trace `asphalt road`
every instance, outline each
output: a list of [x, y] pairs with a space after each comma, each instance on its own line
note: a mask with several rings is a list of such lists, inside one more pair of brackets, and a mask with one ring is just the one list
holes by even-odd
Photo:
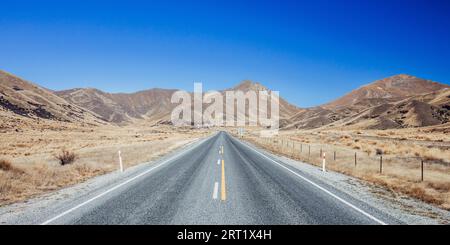
[[124, 180], [101, 191], [97, 195], [51, 215], [41, 224], [244, 224], [387, 224], [391, 222], [389, 215], [373, 209], [349, 197], [334, 188], [319, 182], [295, 169], [276, 160], [226, 133], [221, 132], [205, 140], [194, 147]]

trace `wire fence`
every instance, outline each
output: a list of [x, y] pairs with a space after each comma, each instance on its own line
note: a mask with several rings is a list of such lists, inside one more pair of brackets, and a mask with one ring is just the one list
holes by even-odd
[[448, 180], [450, 177], [450, 167], [445, 165], [426, 161], [420, 157], [411, 156], [401, 157], [390, 155], [383, 155], [381, 152], [377, 153], [366, 152], [356, 149], [351, 149], [334, 145], [326, 144], [305, 143], [291, 140], [286, 138], [270, 138], [248, 137], [245, 137], [264, 147], [277, 153], [315, 165], [321, 166], [325, 157], [327, 169], [337, 170], [341, 172], [350, 173], [358, 172], [365, 174], [375, 174], [386, 175], [395, 177], [414, 182], [422, 182], [428, 180]]

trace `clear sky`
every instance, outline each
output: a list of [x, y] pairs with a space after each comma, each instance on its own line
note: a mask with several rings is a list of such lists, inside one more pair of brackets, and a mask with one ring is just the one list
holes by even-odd
[[445, 83], [450, 82], [450, 1], [442, 0], [368, 0], [254, 1], [86, 1], [40, 1], [2, 0], [0, 6], [0, 68], [51, 89], [58, 90], [76, 87], [94, 87], [110, 92], [129, 92], [156, 87], [192, 90], [194, 81], [202, 81], [207, 89], [222, 89], [231, 87], [245, 79], [258, 81], [271, 89], [280, 91], [280, 96], [301, 107], [317, 105], [331, 100], [374, 80], [401, 73], [405, 73]]

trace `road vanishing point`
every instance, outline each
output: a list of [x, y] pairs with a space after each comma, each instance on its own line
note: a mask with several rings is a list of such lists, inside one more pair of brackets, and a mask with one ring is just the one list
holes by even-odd
[[369, 224], [382, 225], [396, 222], [387, 214], [363, 204], [340, 191], [262, 151], [225, 132], [219, 132], [158, 162], [149, 165], [126, 177], [76, 201], [54, 209], [45, 216], [40, 218], [39, 224], [45, 225], [58, 224], [223, 224], [262, 225], [285, 224]]

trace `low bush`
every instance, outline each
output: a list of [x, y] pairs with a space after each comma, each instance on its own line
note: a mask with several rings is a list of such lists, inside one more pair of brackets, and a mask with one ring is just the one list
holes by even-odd
[[11, 162], [3, 159], [0, 159], [0, 169], [4, 171], [8, 171], [12, 170], [13, 167], [12, 166]]
[[61, 165], [65, 165], [73, 163], [76, 159], [77, 158], [76, 154], [67, 150], [62, 150], [61, 153], [57, 154], [55, 157], [59, 162]]

